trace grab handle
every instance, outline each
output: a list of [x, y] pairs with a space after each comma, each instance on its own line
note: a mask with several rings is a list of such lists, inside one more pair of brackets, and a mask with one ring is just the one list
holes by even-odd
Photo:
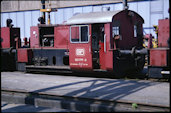
[[106, 52], [106, 34], [104, 34], [104, 52]]

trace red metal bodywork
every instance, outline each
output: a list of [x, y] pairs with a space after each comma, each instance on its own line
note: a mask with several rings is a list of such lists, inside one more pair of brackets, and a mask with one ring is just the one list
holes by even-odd
[[105, 58], [106, 62], [106, 70], [111, 70], [109, 71], [113, 70], [113, 51], [110, 51], [111, 47], [110, 48], [111, 38], [111, 24], [109, 23], [107, 24], [105, 24], [105, 28], [106, 40], [106, 54]]
[[[6, 27], [2, 27], [1, 30], [1, 36], [2, 40], [1, 44], [2, 48], [6, 48], [15, 47], [16, 46], [15, 43], [15, 38], [18, 38], [20, 41], [20, 29], [18, 28], [12, 28]], [[18, 46], [20, 46], [19, 44]]]
[[104, 47], [104, 43], [100, 41], [99, 44], [100, 45], [99, 52], [99, 57], [100, 65], [100, 69], [105, 70], [106, 70], [105, 63], [105, 56]]
[[[104, 26], [106, 41], [102, 42], [99, 42], [100, 46], [101, 47], [99, 51], [100, 57], [100, 69], [105, 70], [113, 70], [113, 51], [110, 51], [110, 39], [111, 35], [110, 28], [111, 24], [109, 23], [105, 24]], [[107, 46], [105, 47], [104, 48], [105, 45]], [[106, 44], [104, 44], [105, 42]], [[106, 51], [105, 49], [106, 48]]]
[[8, 27], [4, 27], [2, 28], [1, 29], [1, 33], [2, 43], [1, 41], [2, 48], [10, 48], [10, 28]]
[[169, 49], [163, 48], [159, 48], [155, 49], [151, 49], [150, 52], [150, 66], [168, 66], [169, 51]]
[[[170, 66], [170, 53], [169, 55], [170, 50], [169, 46], [169, 42], [168, 42], [170, 37], [169, 34], [169, 19], [161, 19], [163, 20], [159, 20], [158, 33], [158, 48], [149, 49], [149, 64], [148, 69], [149, 77], [161, 78], [165, 76], [165, 74], [171, 73], [169, 72]], [[166, 72], [168, 73], [165, 73]]]
[[169, 60], [170, 59], [169, 56], [169, 50], [171, 49], [167, 48], [170, 46], [168, 46], [169, 34], [169, 19], [161, 19], [163, 20], [159, 20], [158, 35], [158, 48], [148, 50], [151, 52], [149, 52], [150, 54], [149, 53], [150, 58], [149, 61], [150, 59], [150, 66], [159, 66], [163, 67], [164, 66], [168, 66]]
[[[76, 70], [74, 69], [85, 70], [91, 70], [93, 69], [92, 60], [92, 56], [91, 52], [92, 54], [91, 43], [91, 38], [90, 38], [88, 43], [70, 43], [69, 46], [69, 64], [71, 69]], [[89, 25], [89, 36], [91, 33], [91, 25]]]
[[54, 48], [64, 49], [68, 49], [69, 41], [69, 26], [57, 26], [59, 27], [55, 27], [54, 32]]
[[169, 25], [169, 19], [161, 19], [163, 20], [159, 20], [158, 33], [158, 47], [168, 47], [168, 40], [170, 36], [169, 37], [170, 30], [169, 32], [169, 27], [170, 23]]
[[39, 40], [39, 30], [38, 26], [32, 26], [30, 29], [30, 47], [33, 48], [39, 48], [40, 47]]
[[20, 62], [27, 63], [31, 61], [32, 55], [32, 50], [31, 49], [23, 48], [19, 48], [17, 51], [17, 61]]

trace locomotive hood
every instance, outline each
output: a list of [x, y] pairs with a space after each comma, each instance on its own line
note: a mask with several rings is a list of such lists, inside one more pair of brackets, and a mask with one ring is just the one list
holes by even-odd
[[[115, 10], [117, 11], [113, 11], [99, 12], [95, 12], [85, 13], [77, 14], [72, 17], [65, 22], [64, 24], [68, 25], [79, 24], [85, 24], [100, 23], [108, 23], [112, 22], [113, 18], [116, 14], [118, 14], [123, 11], [124, 11], [126, 10]], [[137, 15], [138, 15], [143, 19], [140, 15], [133, 11], [129, 10], [126, 11], [129, 11], [130, 11]]]
[[122, 10], [118, 10], [116, 11], [100, 12], [94, 12], [86, 13], [78, 14], [72, 17], [65, 23], [63, 24], [69, 24], [67, 25], [74, 24], [81, 24], [96, 23], [103, 23], [112, 22], [112, 20], [113, 16], [117, 14], [117, 13], [121, 11]]

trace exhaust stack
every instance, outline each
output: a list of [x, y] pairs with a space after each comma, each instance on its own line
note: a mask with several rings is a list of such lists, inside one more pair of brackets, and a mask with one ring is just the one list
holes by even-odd
[[[44, 20], [42, 20], [45, 25], [46, 19], [45, 21], [46, 16], [45, 18], [45, 12], [42, 12], [42, 19]], [[42, 5], [42, 9], [45, 9], [45, 0], [41, 0]]]
[[123, 9], [126, 10], [128, 9], [127, 0], [123, 0], [122, 3], [123, 1]]

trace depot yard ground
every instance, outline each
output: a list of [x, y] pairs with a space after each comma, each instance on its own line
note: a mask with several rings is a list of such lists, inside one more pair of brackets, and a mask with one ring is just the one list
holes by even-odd
[[[122, 102], [130, 103], [135, 103], [140, 106], [141, 104], [145, 105], [149, 105], [161, 107], [167, 107], [167, 112], [170, 107], [170, 103], [169, 105], [170, 95], [169, 91], [170, 87], [169, 82], [153, 82], [145, 80], [134, 80], [112, 79], [102, 78], [82, 77], [74, 76], [55, 75], [35, 74], [19, 72], [1, 72], [1, 91], [6, 91], [4, 90], [13, 91], [24, 92], [30, 94], [30, 95], [35, 93], [39, 95], [50, 95], [52, 96], [50, 100], [46, 99], [42, 100], [34, 98], [34, 105], [42, 105], [45, 107], [53, 107], [62, 109], [66, 108], [71, 111], [75, 110], [76, 111], [93, 111], [90, 108], [96, 109], [93, 107], [99, 102], [104, 103], [108, 102], [107, 106], [104, 104], [109, 111], [113, 111], [110, 109], [114, 109], [116, 110], [118, 106], [115, 106], [111, 103]], [[1, 97], [3, 101], [10, 101], [17, 102], [17, 99], [21, 101], [22, 96], [16, 98], [16, 95], [11, 94], [3, 93]], [[23, 97], [24, 103], [19, 103], [21, 104], [28, 103], [29, 100], [27, 96]], [[98, 112], [102, 109], [96, 106]], [[79, 104], [74, 102], [79, 101]], [[142, 111], [145, 110], [140, 107]], [[123, 109], [124, 112], [127, 109]], [[97, 104], [101, 107], [102, 105]], [[64, 103], [67, 104], [68, 105], [64, 105]], [[64, 108], [61, 106], [65, 106]], [[114, 108], [107, 108], [112, 107]]]

